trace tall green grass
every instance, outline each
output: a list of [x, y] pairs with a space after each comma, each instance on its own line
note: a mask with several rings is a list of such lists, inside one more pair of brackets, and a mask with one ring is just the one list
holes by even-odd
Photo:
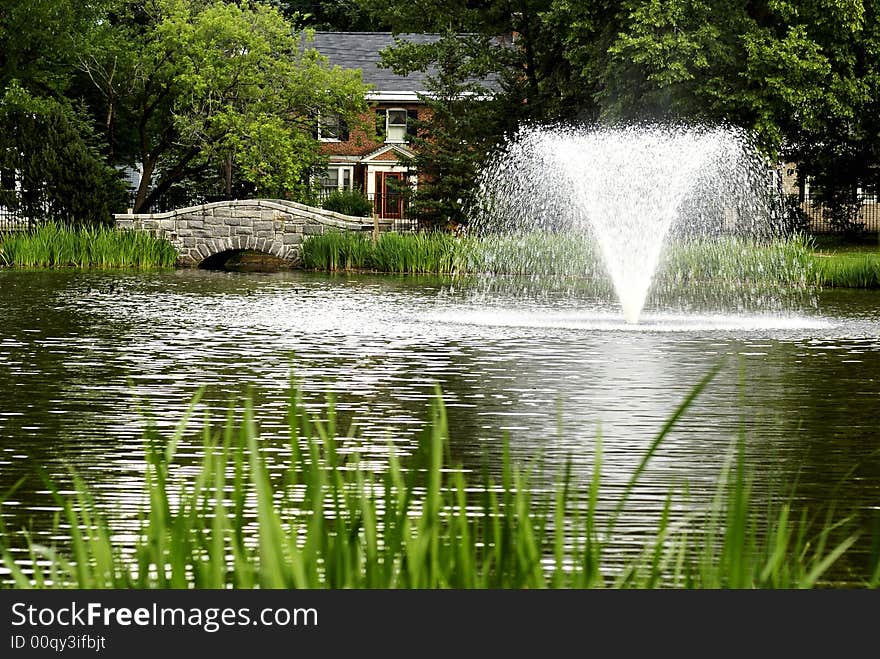
[[[363, 234], [332, 232], [324, 235], [308, 237], [303, 244], [303, 266], [308, 269], [334, 271], [369, 271], [395, 273], [423, 273], [449, 275], [482, 274], [556, 278], [561, 277], [600, 280], [606, 278], [598, 248], [590, 236], [565, 233], [536, 232], [482, 237], [457, 237], [442, 232], [410, 234], [384, 233], [375, 242]], [[764, 240], [730, 236], [707, 239], [673, 241], [667, 246], [656, 277], [657, 286], [684, 286], [696, 284], [722, 285], [727, 287], [754, 286], [880, 288], [880, 253], [817, 253], [812, 237], [794, 235], [789, 237]]]
[[359, 270], [396, 273], [534, 275], [568, 275], [587, 276], [598, 274], [601, 266], [592, 242], [585, 237], [566, 234], [529, 233], [515, 236], [457, 237], [444, 231], [414, 233], [382, 232], [376, 241], [362, 234], [337, 232], [308, 237], [303, 243], [302, 260], [304, 268], [320, 270]]
[[440, 232], [430, 233], [391, 233], [381, 234], [373, 246], [371, 256], [371, 267], [379, 271], [397, 273], [453, 273], [456, 269], [457, 242], [455, 237], [447, 233]]
[[739, 282], [745, 284], [775, 282], [788, 285], [804, 286], [813, 285], [817, 282], [817, 271], [811, 238], [801, 235], [793, 236], [764, 241], [732, 236], [725, 236], [716, 238], [674, 242], [668, 247], [661, 268], [660, 278], [667, 282], [687, 283], [692, 282]]
[[451, 274], [457, 270], [456, 258], [458, 245], [455, 237], [446, 233], [399, 233], [393, 232], [380, 234], [375, 242], [364, 234], [343, 232], [330, 232], [320, 236], [311, 236], [304, 241], [302, 251], [303, 268], [334, 271], [343, 270], [363, 270], [393, 273], [418, 273]]
[[816, 270], [816, 280], [819, 285], [829, 287], [880, 289], [880, 250], [875, 253], [845, 254], [818, 254], [814, 257]]
[[[602, 475], [600, 449], [588, 487], [577, 488], [567, 469], [550, 492], [532, 487], [530, 469], [514, 466], [506, 452], [499, 478], [465, 472], [449, 460], [447, 419], [439, 391], [418, 451], [404, 461], [390, 449], [384, 471], [362, 464], [361, 452], [340, 441], [332, 404], [323, 421], [307, 414], [297, 389], [293, 387], [289, 408], [289, 457], [262, 451], [254, 412], [249, 402], [238, 419], [230, 412], [224, 427], [215, 430], [205, 423], [199, 469], [183, 468], [178, 449], [192, 422], [197, 397], [172, 436], [164, 437], [153, 428], [147, 432], [145, 490], [134, 547], [122, 547], [83, 481], [76, 479], [73, 496], [55, 494], [62, 513], [57, 523], [72, 535], [70, 547], [51, 547], [29, 540], [26, 558], [17, 560], [7, 546], [2, 556], [15, 587], [142, 588], [655, 588], [783, 588], [819, 586], [828, 571], [857, 541], [844, 521], [829, 519], [815, 528], [806, 517], [793, 518], [791, 505], [784, 501], [771, 510], [755, 503], [741, 452], [730, 459], [721, 476], [713, 505], [683, 521], [672, 521], [676, 495], [671, 491], [655, 529], [635, 555], [616, 560], [612, 542], [631, 505], [639, 480], [668, 433], [709, 380], [711, 373], [694, 389], [655, 438], [612, 508], [600, 506]], [[878, 585], [880, 572], [865, 576], [865, 585]]]
[[[367, 270], [398, 273], [483, 274], [556, 277], [604, 278], [604, 270], [597, 244], [588, 236], [569, 233], [535, 232], [479, 237], [455, 237], [444, 232], [412, 234], [384, 233], [374, 242], [362, 234], [335, 232], [308, 238], [303, 244], [303, 264], [305, 268], [323, 270]], [[810, 239], [801, 236], [765, 241], [723, 236], [717, 239], [674, 242], [667, 248], [657, 280], [665, 284], [685, 284], [693, 282], [769, 282], [803, 286], [816, 284], [817, 274]]]
[[35, 232], [10, 234], [0, 238], [0, 265], [19, 267], [35, 267], [58, 268], [68, 267], [91, 268], [134, 268], [145, 269], [173, 267], [177, 256], [176, 251], [169, 241], [155, 238], [146, 232], [121, 230], [105, 227], [93, 227], [73, 228], [54, 223], [39, 224]]
[[491, 235], [479, 238], [470, 238], [460, 243], [458, 263], [461, 271], [466, 273], [547, 277], [570, 276], [588, 278], [602, 277], [603, 271], [601, 257], [594, 241], [587, 235], [569, 233], [525, 232], [518, 234]]

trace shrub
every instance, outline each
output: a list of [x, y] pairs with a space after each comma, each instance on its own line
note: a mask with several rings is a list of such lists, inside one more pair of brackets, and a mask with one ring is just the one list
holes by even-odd
[[330, 194], [322, 203], [322, 207], [327, 210], [347, 215], [362, 217], [367, 217], [372, 214], [373, 208], [372, 202], [359, 190], [337, 190]]

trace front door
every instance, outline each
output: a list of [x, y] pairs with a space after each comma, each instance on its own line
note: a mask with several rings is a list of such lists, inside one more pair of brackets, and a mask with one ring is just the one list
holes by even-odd
[[405, 184], [403, 173], [383, 172], [376, 172], [376, 189], [375, 208], [380, 218], [401, 219], [403, 215]]

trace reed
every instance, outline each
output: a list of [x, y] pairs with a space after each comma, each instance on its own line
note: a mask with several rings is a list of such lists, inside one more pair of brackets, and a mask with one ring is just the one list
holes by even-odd
[[[475, 476], [449, 461], [447, 419], [439, 390], [417, 452], [404, 461], [391, 449], [384, 470], [362, 464], [361, 452], [339, 438], [332, 401], [322, 421], [306, 413], [297, 387], [292, 388], [289, 409], [289, 456], [261, 451], [254, 409], [247, 401], [239, 418], [230, 412], [222, 429], [203, 424], [199, 469], [182, 469], [178, 446], [191, 429], [197, 397], [170, 438], [150, 427], [145, 439], [145, 493], [134, 547], [121, 547], [82, 479], [75, 479], [73, 495], [55, 494], [61, 514], [56, 524], [70, 530], [70, 547], [58, 548], [27, 540], [27, 559], [14, 560], [10, 547], [3, 548], [3, 561], [15, 588], [550, 588], [807, 588], [821, 585], [828, 570], [853, 547], [857, 536], [845, 520], [828, 519], [816, 528], [804, 517], [793, 518], [791, 504], [784, 501], [767, 514], [764, 503], [756, 506], [741, 450], [727, 462], [713, 504], [683, 522], [670, 515], [677, 494], [671, 491], [654, 533], [633, 556], [617, 560], [611, 548], [621, 519], [626, 517], [640, 478], [672, 428], [712, 378], [712, 372], [697, 385], [657, 435], [611, 510], [600, 511], [602, 471], [600, 449], [589, 485], [578, 489], [566, 469], [550, 492], [532, 487], [532, 470], [514, 465], [506, 450], [500, 476]], [[880, 571], [875, 566], [864, 585], [878, 586]]]
[[398, 233], [393, 232], [380, 235], [373, 247], [370, 263], [372, 268], [383, 272], [402, 273], [426, 273], [451, 274], [455, 271], [456, 239], [450, 234], [441, 232], [429, 233]]
[[127, 231], [104, 227], [92, 227], [74, 228], [55, 223], [41, 223], [34, 232], [10, 234], [0, 238], [0, 265], [15, 267], [42, 268], [126, 268], [149, 269], [173, 267], [177, 257], [176, 250], [168, 241], [155, 238], [146, 232], [136, 231]]
[[[573, 278], [598, 281], [606, 278], [598, 249], [589, 236], [566, 233], [532, 233], [478, 237], [456, 237], [446, 233], [382, 233], [375, 242], [361, 234], [334, 232], [307, 238], [303, 245], [303, 264], [306, 269], [333, 271], [362, 271], [451, 275], [485, 274], [548, 278]], [[807, 288], [817, 287], [880, 288], [880, 253], [866, 252], [819, 253], [812, 238], [797, 234], [788, 237], [765, 240], [728, 236], [706, 239], [672, 241], [667, 247], [656, 277], [658, 287], [672, 287], [699, 284], [732, 287], [766, 286]]]
[[765, 241], [733, 236], [674, 242], [667, 248], [660, 275], [661, 279], [668, 283], [713, 282], [737, 282], [745, 285], [757, 283], [776, 283], [803, 287], [817, 284], [817, 271], [811, 238], [801, 235], [793, 236]]
[[[385, 232], [374, 243], [360, 234], [334, 232], [308, 238], [303, 244], [303, 263], [306, 268], [320, 270], [363, 270], [398, 273], [465, 274], [484, 274], [538, 277], [574, 277], [584, 279], [601, 279], [605, 277], [600, 253], [590, 236], [570, 233], [535, 232], [512, 235], [494, 235], [482, 237], [456, 237], [443, 232], [402, 234]], [[657, 278], [660, 285], [677, 285], [695, 282], [766, 283], [804, 286], [815, 285], [819, 278], [810, 240], [802, 235], [765, 242], [734, 237], [676, 242], [668, 247]]]
[[375, 242], [360, 233], [329, 232], [325, 235], [309, 237], [302, 245], [302, 265], [308, 269], [333, 271], [346, 270], [357, 270], [415, 274], [420, 273], [451, 274], [456, 271], [456, 258], [457, 243], [455, 237], [445, 233], [399, 233], [391, 232], [381, 234]]
[[850, 253], [817, 254], [815, 258], [816, 272], [816, 280], [819, 285], [826, 287], [878, 289], [880, 285], [880, 251], [873, 253]]

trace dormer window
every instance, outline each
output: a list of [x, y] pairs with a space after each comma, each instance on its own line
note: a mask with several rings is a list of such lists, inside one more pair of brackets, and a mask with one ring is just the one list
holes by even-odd
[[406, 109], [388, 109], [386, 115], [386, 142], [407, 142], [407, 126], [408, 114]]

